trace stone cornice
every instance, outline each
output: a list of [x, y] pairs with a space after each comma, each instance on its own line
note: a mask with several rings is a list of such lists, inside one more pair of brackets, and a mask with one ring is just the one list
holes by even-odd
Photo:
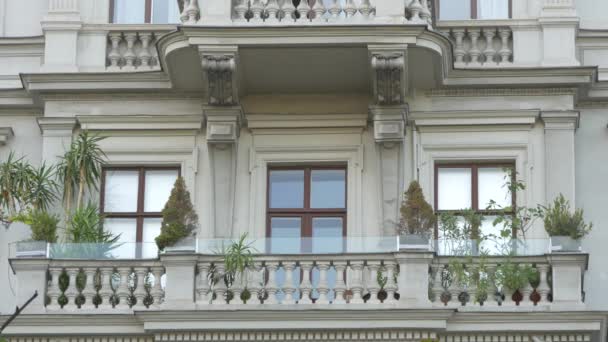
[[447, 77], [444, 81], [444, 85], [451, 86], [479, 86], [498, 87], [513, 84], [532, 86], [562, 86], [569, 87], [583, 85], [588, 85], [597, 80], [597, 67], [569, 67], [557, 68], [553, 67], [549, 68], [522, 68], [512, 67], [494, 70], [482, 69], [456, 69], [448, 73]]
[[541, 118], [545, 124], [545, 130], [575, 130], [579, 127], [580, 113], [577, 111], [543, 111], [541, 114]]
[[81, 128], [89, 130], [187, 130], [198, 131], [202, 128], [203, 119], [202, 115], [113, 115], [91, 116], [85, 115], [76, 117], [80, 124]]
[[531, 127], [536, 121], [539, 115], [539, 110], [516, 110], [512, 111], [441, 111], [427, 112], [419, 111], [411, 112], [408, 119], [417, 126], [468, 126], [491, 125], [523, 125]]
[[426, 91], [426, 95], [430, 97], [457, 97], [466, 96], [483, 97], [506, 96], [550, 96], [569, 95], [576, 96], [577, 88], [439, 88]]
[[14, 136], [14, 133], [11, 127], [0, 127], [0, 146], [1, 146], [5, 145], [10, 138]]
[[151, 72], [117, 73], [105, 72], [107, 73], [59, 73], [21, 74], [22, 83], [28, 92], [61, 91], [68, 92], [97, 91], [95, 90], [118, 91], [123, 90], [150, 91], [166, 89], [172, 89], [172, 83], [164, 72], [160, 71], [155, 71]]
[[35, 105], [34, 101], [31, 95], [22, 89], [13, 89], [11, 90], [0, 90], [0, 108], [21, 108], [34, 107]]
[[75, 118], [65, 117], [39, 117], [37, 120], [41, 133], [45, 136], [70, 136], [75, 128], [77, 121]]
[[281, 128], [311, 128], [334, 127], [366, 127], [368, 114], [288, 114], [268, 113], [270, 114], [255, 114], [247, 115], [248, 129]]

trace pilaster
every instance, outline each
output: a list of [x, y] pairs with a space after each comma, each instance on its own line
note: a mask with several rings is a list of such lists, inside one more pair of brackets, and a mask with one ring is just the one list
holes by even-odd
[[42, 136], [42, 161], [55, 162], [59, 156], [63, 155], [66, 150], [69, 149], [72, 139], [72, 135], [77, 121], [75, 118], [55, 117], [40, 117], [37, 120]]
[[545, 176], [546, 188], [546, 200], [548, 204], [557, 196], [561, 193], [569, 200], [572, 205], [575, 205], [575, 139], [574, 135], [579, 123], [579, 112], [573, 111], [547, 111], [541, 113], [541, 117], [544, 122], [545, 130], [545, 165], [546, 172]]
[[44, 63], [41, 69], [42, 72], [78, 72], [78, 67], [77, 63], [78, 59], [77, 53], [78, 49], [78, 33], [82, 26], [80, 15], [78, 0], [49, 0], [49, 9], [41, 24], [45, 37], [45, 44]]
[[0, 127], [0, 146], [4, 146], [10, 138], [14, 136], [14, 133], [11, 127]]
[[398, 286], [400, 296], [399, 303], [410, 308], [430, 307], [432, 305], [429, 299], [429, 268], [434, 256], [432, 252], [399, 252], [394, 254], [396, 260], [399, 265]]
[[407, 106], [403, 105], [395, 106], [370, 106], [370, 114], [373, 125], [375, 142], [376, 142], [379, 159], [380, 178], [382, 183], [380, 188], [382, 201], [382, 234], [385, 236], [394, 236], [396, 233], [396, 228], [399, 221], [399, 207], [400, 191], [403, 187], [402, 180], [402, 159], [403, 143], [405, 132]]
[[160, 258], [165, 270], [167, 282], [165, 289], [165, 298], [160, 307], [165, 310], [193, 310], [195, 307], [195, 279], [196, 281], [195, 269], [197, 262], [197, 255], [193, 254], [185, 254], [177, 253], [164, 253]]
[[587, 268], [588, 260], [588, 255], [580, 253], [567, 254], [565, 253], [556, 253], [548, 255], [548, 259], [551, 265], [552, 273], [552, 302], [551, 306], [552, 310], [578, 310], [585, 309], [586, 306], [583, 301], [582, 294], [583, 286], [582, 281], [584, 272]]
[[543, 0], [543, 5], [540, 16], [539, 21], [542, 31], [543, 53], [542, 66], [577, 66], [581, 63], [577, 60], [576, 53], [576, 36], [579, 24], [579, 19], [576, 14], [576, 8], [573, 0]]

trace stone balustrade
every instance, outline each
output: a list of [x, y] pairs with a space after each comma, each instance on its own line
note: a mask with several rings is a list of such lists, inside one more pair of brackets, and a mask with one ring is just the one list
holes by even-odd
[[166, 31], [129, 30], [110, 31], [108, 34], [106, 56], [106, 67], [108, 71], [147, 71], [160, 69], [156, 46], [156, 42]]
[[450, 38], [453, 44], [453, 55], [454, 63], [456, 68], [491, 68], [512, 66], [514, 61], [513, 44], [513, 37], [512, 30], [508, 27], [485, 26], [475, 25], [476, 26], [458, 27], [443, 27], [439, 29]]
[[[431, 252], [403, 251], [394, 253], [297, 255], [255, 255], [254, 264], [242, 273], [228, 274], [222, 256], [190, 253], [162, 254], [159, 260], [68, 260], [17, 258], [9, 260], [17, 278], [17, 297], [20, 302], [27, 300], [36, 290], [41, 295], [27, 309], [29, 313], [67, 312], [71, 313], [124, 312], [154, 310], [201, 310], [255, 307], [259, 309], [270, 309], [288, 306], [311, 307], [372, 309], [386, 307], [417, 308], [464, 308], [472, 310], [537, 310], [584, 309], [582, 281], [588, 258], [587, 254], [555, 254], [515, 257], [440, 257]], [[512, 269], [528, 269], [530, 277], [518, 291], [512, 291], [504, 280], [505, 264]]]

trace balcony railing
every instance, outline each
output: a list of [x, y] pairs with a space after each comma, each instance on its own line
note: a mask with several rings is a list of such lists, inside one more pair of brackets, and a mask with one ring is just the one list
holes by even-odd
[[106, 55], [106, 69], [109, 71], [147, 71], [160, 69], [157, 51], [155, 44], [158, 39], [170, 30], [146, 30], [125, 28], [121, 29], [113, 30], [108, 33]]

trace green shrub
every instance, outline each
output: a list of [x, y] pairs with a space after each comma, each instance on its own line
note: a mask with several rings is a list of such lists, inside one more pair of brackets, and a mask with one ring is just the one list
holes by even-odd
[[19, 214], [11, 219], [15, 222], [21, 222], [30, 226], [31, 232], [31, 239], [35, 241], [45, 241], [51, 243], [55, 243], [57, 240], [57, 227], [60, 220], [58, 216], [41, 210], [34, 210], [23, 214]]
[[417, 181], [412, 181], [405, 193], [405, 197], [400, 209], [401, 215], [401, 219], [399, 227], [399, 234], [417, 234], [430, 236], [435, 226], [437, 218], [432, 207], [425, 199], [422, 189]]
[[182, 177], [178, 177], [171, 192], [171, 194], [162, 212], [163, 219], [161, 225], [161, 233], [155, 240], [160, 251], [167, 247], [174, 246], [176, 243], [185, 238], [193, 235], [198, 225], [198, 217], [193, 208], [189, 193], [186, 188], [185, 183]]
[[567, 201], [561, 193], [549, 207], [544, 208], [544, 223], [547, 233], [551, 236], [568, 236], [575, 240], [581, 238], [589, 233], [593, 227], [592, 223], [585, 223], [582, 209], [576, 209], [572, 211], [568, 199]]

